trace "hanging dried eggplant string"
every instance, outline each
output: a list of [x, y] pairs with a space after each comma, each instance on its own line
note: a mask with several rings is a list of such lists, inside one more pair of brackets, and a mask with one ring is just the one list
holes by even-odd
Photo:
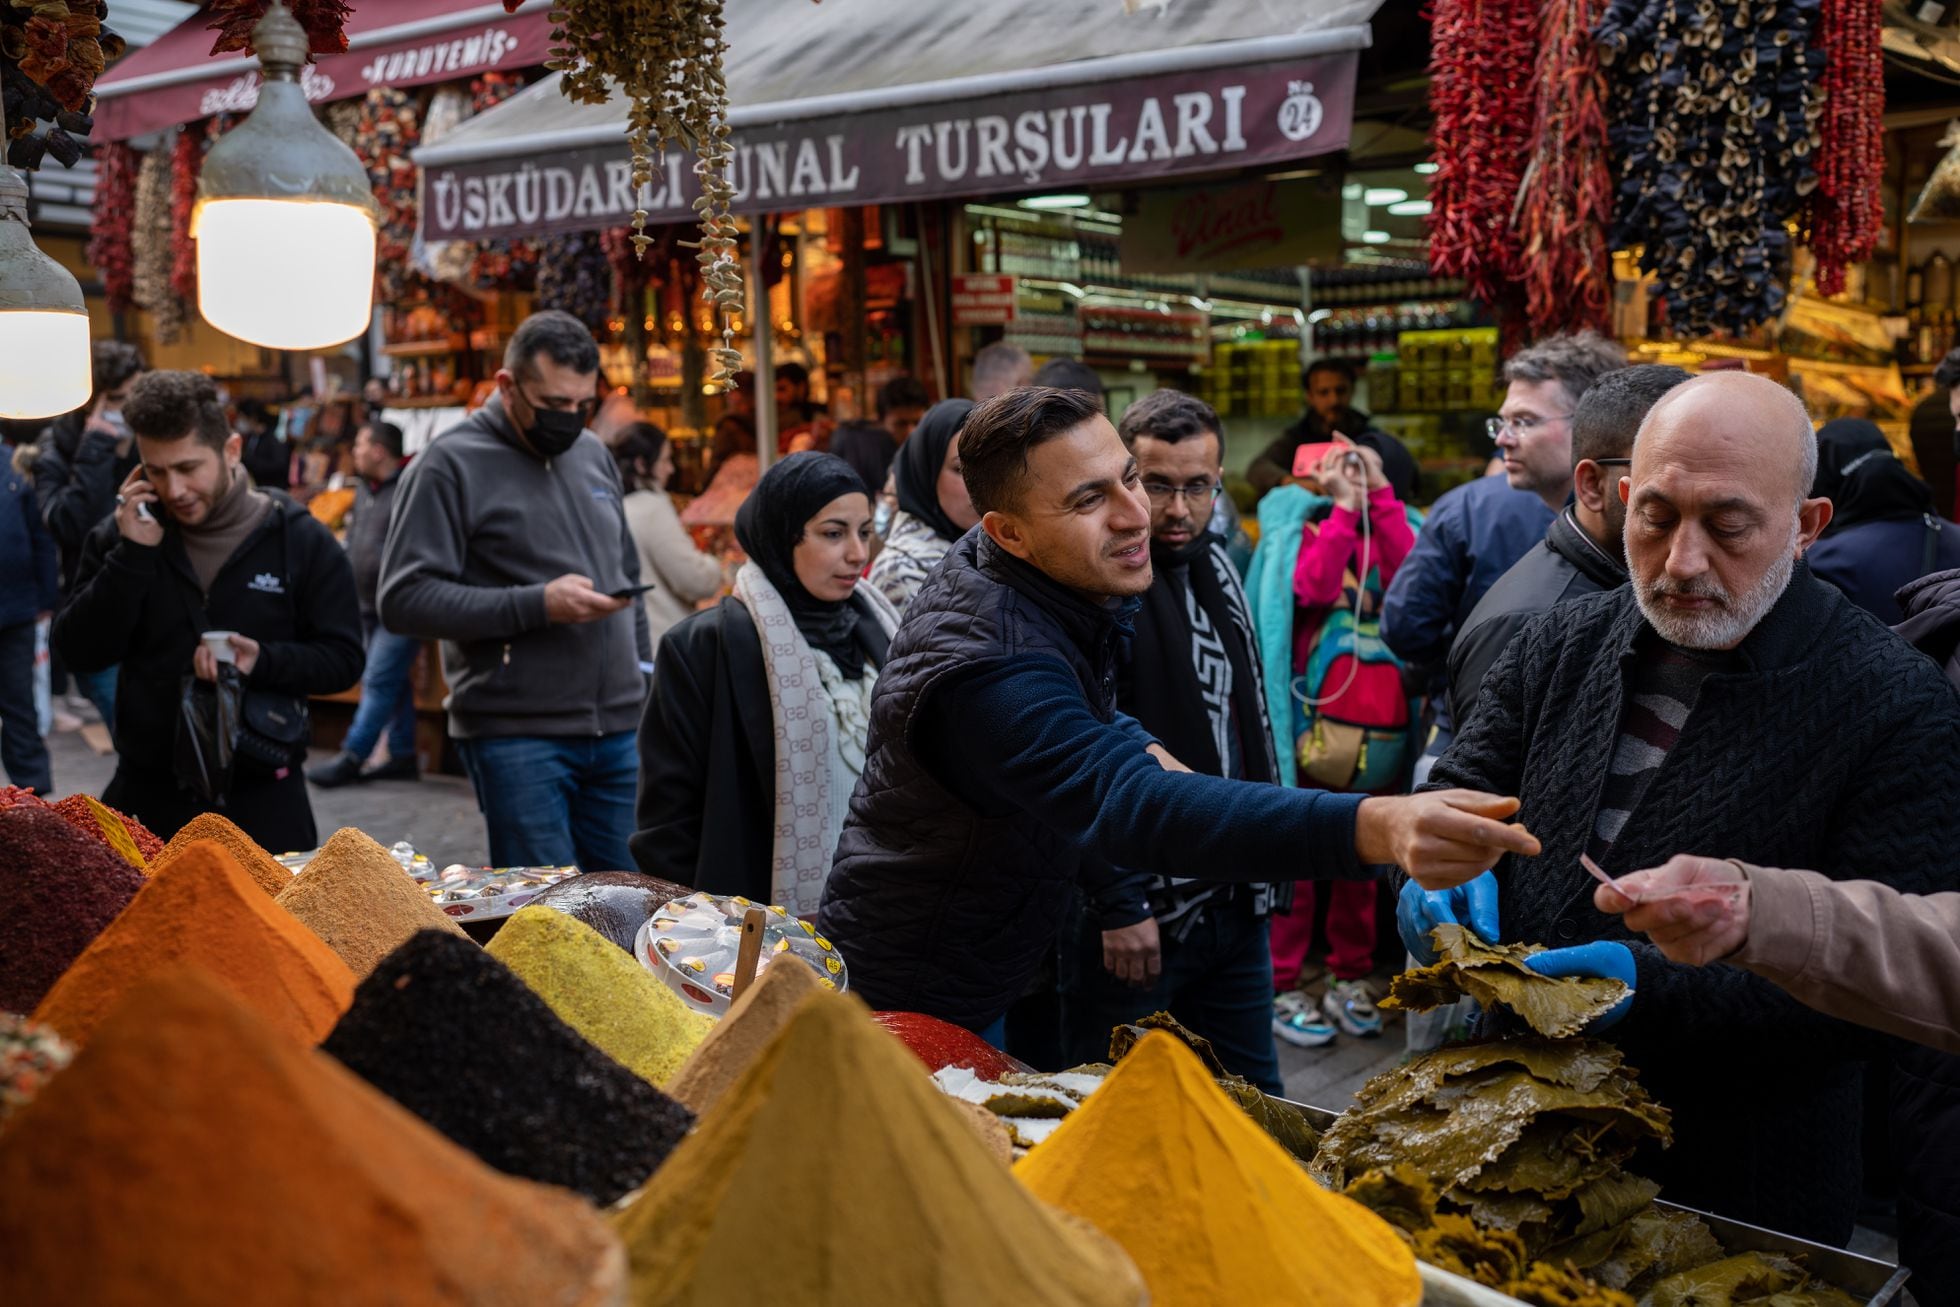
[[134, 306], [132, 231], [139, 155], [124, 143], [113, 143], [97, 148], [97, 182], [86, 257], [101, 278], [108, 309], [112, 314], [125, 312]]
[[1609, 87], [1609, 139], [1621, 171], [1611, 241], [1615, 248], [1641, 248], [1641, 268], [1658, 276], [1670, 321], [1682, 334], [1742, 333], [1780, 315], [1786, 303], [1791, 241], [1786, 227], [1817, 184], [1816, 160], [1822, 104], [1818, 80], [1823, 60], [1806, 39], [1821, 0], [1761, 0], [1747, 7], [1718, 5], [1712, 0], [1611, 0], [1596, 32]]
[[1835, 295], [1844, 289], [1846, 267], [1871, 258], [1884, 224], [1882, 184], [1885, 163], [1882, 119], [1885, 101], [1881, 0], [1823, 0], [1812, 35], [1812, 47], [1821, 48], [1827, 60], [1821, 81], [1824, 99], [1817, 164], [1819, 179], [1806, 214], [1807, 241], [1816, 260], [1816, 287], [1822, 295]]
[[171, 283], [174, 291], [187, 305], [197, 301], [196, 247], [190, 232], [192, 211], [196, 200], [198, 177], [202, 162], [204, 133], [199, 127], [185, 126], [177, 130], [172, 143], [171, 248], [172, 258]]
[[172, 166], [169, 151], [160, 148], [145, 155], [137, 175], [132, 232], [134, 303], [152, 315], [156, 336], [161, 343], [174, 343], [182, 334], [188, 322], [186, 308], [172, 286], [173, 254], [171, 243]]
[[612, 298], [612, 271], [599, 233], [581, 232], [549, 237], [544, 239], [537, 277], [535, 308], [563, 310], [581, 321], [597, 335], [605, 336]]
[[1612, 218], [1612, 181], [1608, 166], [1604, 82], [1591, 32], [1604, 0], [1544, 0], [1541, 55], [1535, 70], [1535, 149], [1517, 191], [1514, 224], [1524, 283], [1526, 316], [1532, 335], [1609, 328], [1612, 272], [1606, 234]]
[[1514, 319], [1523, 306], [1521, 257], [1511, 222], [1530, 148], [1533, 119], [1532, 73], [1538, 54], [1539, 26], [1537, 0], [1434, 0], [1431, 6], [1433, 157], [1439, 168], [1431, 178], [1430, 263], [1436, 275], [1465, 278], [1470, 294], [1504, 318]]
[[[745, 287], [735, 245], [736, 228], [728, 210], [734, 194], [727, 175], [731, 156], [723, 66], [726, 48], [721, 0], [558, 0], [551, 11], [554, 27], [549, 67], [562, 73], [561, 91], [574, 102], [606, 103], [616, 81], [630, 101], [627, 133], [635, 188], [650, 187], [667, 146], [677, 141], [694, 153], [701, 194], [695, 205], [701, 231], [701, 241], [691, 244], [704, 279], [703, 297], [714, 304], [721, 326], [722, 344], [710, 351], [714, 366], [709, 385], [726, 389], [742, 362], [729, 316], [743, 307]], [[651, 239], [645, 236], [646, 210], [637, 208], [632, 218], [633, 240], [642, 257]], [[520, 0], [505, 0], [506, 9], [515, 9]]]
[[21, 0], [0, 8], [0, 101], [4, 106], [7, 134], [5, 158], [12, 166], [34, 172], [50, 154], [65, 167], [72, 167], [83, 155], [83, 139], [92, 131], [93, 85], [107, 63], [124, 53], [125, 39], [102, 25], [108, 9], [103, 0]]

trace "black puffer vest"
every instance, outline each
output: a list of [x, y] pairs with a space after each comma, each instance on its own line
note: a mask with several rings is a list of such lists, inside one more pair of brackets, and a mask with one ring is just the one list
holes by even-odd
[[1067, 664], [1097, 717], [1112, 721], [1116, 708], [1116, 656], [1135, 602], [1114, 611], [1094, 605], [1007, 554], [976, 528], [955, 545], [909, 607], [874, 690], [865, 769], [853, 798], [820, 913], [818, 929], [841, 948], [849, 967], [849, 986], [874, 1008], [922, 1011], [977, 1031], [986, 1027], [1019, 995], [1054, 942], [1081, 861], [1077, 850], [1027, 811], [991, 817], [974, 809], [933, 778], [916, 754], [913, 733], [926, 697], [948, 677], [1012, 660], [1047, 657]]

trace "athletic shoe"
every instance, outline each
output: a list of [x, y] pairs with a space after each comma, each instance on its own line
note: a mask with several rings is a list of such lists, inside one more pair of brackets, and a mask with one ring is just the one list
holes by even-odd
[[1308, 997], [1295, 989], [1275, 996], [1273, 1026], [1276, 1037], [1294, 1046], [1303, 1048], [1322, 1047], [1332, 1042], [1336, 1035], [1335, 1027], [1324, 1019]]
[[1347, 1034], [1358, 1037], [1377, 1037], [1383, 1029], [1383, 1020], [1376, 1006], [1375, 997], [1366, 981], [1336, 980], [1331, 982], [1321, 1004], [1321, 1010]]
[[363, 780], [361, 760], [348, 753], [343, 752], [325, 764], [309, 769], [306, 774], [309, 781], [322, 788], [336, 788]]

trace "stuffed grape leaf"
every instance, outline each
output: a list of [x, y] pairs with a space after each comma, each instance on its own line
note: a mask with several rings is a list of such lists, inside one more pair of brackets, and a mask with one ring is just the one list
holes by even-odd
[[1619, 980], [1589, 977], [1550, 978], [1526, 967], [1524, 959], [1543, 949], [1536, 945], [1489, 944], [1461, 925], [1442, 924], [1430, 933], [1438, 955], [1437, 963], [1407, 971], [1395, 977], [1383, 1006], [1422, 1012], [1469, 996], [1486, 1009], [1502, 1008], [1516, 1014], [1531, 1030], [1551, 1038], [1575, 1036], [1625, 998], [1630, 990]]

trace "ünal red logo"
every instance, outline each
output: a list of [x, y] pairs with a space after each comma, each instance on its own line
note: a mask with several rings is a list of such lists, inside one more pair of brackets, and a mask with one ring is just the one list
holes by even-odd
[[1276, 187], [1270, 182], [1256, 182], [1226, 189], [1195, 191], [1181, 200], [1171, 214], [1171, 229], [1178, 259], [1199, 259], [1276, 245], [1285, 240], [1285, 229], [1277, 214]]

